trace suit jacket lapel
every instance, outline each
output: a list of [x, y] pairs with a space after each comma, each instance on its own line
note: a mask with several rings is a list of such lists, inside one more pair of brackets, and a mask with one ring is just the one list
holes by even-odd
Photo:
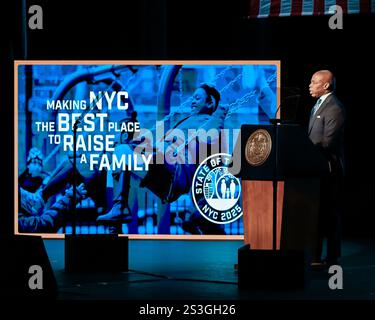
[[308, 135], [311, 131], [318, 116], [322, 113], [324, 109], [329, 103], [333, 96], [333, 93], [329, 95], [323, 102], [314, 116], [310, 118], [309, 127]]

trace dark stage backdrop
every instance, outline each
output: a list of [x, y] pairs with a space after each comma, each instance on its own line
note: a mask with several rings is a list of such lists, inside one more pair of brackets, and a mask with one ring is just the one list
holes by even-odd
[[[248, 20], [248, 1], [241, 1], [239, 5], [226, 3], [220, 4], [216, 1], [189, 1], [181, 6], [180, 2], [163, 0], [149, 2], [149, 1], [126, 2], [121, 8], [113, 0], [96, 5], [91, 3], [78, 6], [76, 1], [39, 1], [44, 10], [44, 30], [22, 30], [21, 7], [14, 4], [8, 9], [15, 18], [11, 29], [8, 25], [2, 26], [2, 30], [12, 30], [4, 33], [2, 40], [9, 52], [1, 54], [4, 65], [2, 76], [2, 103], [3, 119], [1, 128], [6, 150], [10, 151], [13, 145], [11, 131], [13, 101], [11, 84], [13, 59], [210, 59], [281, 60], [281, 87], [298, 87], [302, 94], [299, 112], [299, 122], [306, 127], [310, 109], [314, 102], [309, 98], [307, 89], [312, 72], [322, 68], [330, 68], [337, 76], [337, 94], [347, 108], [348, 122], [346, 133], [347, 165], [344, 229], [346, 236], [371, 236], [375, 225], [373, 193], [373, 163], [371, 153], [374, 127], [373, 94], [374, 55], [371, 35], [374, 28], [374, 14], [344, 16], [343, 30], [331, 30], [328, 26], [328, 16], [300, 17], [282, 17]], [[12, 170], [4, 170], [7, 186], [11, 186], [2, 196], [1, 226], [4, 232], [12, 230], [12, 192]], [[13, 166], [12, 152], [5, 152], [7, 168]], [[27, 34], [27, 50], [22, 49]]]

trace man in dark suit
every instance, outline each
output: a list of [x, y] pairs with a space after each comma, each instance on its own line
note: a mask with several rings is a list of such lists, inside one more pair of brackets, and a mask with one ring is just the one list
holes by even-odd
[[[334, 94], [335, 84], [335, 79], [332, 73], [327, 70], [322, 70], [317, 72], [312, 76], [309, 90], [311, 96], [318, 99], [311, 112], [308, 131], [309, 137], [314, 144], [319, 148], [328, 161], [330, 172], [328, 176], [322, 178], [321, 185], [320, 208], [318, 224], [318, 239], [317, 248], [313, 261], [319, 263], [336, 264], [341, 254], [341, 239], [340, 220], [342, 205], [342, 200], [341, 198], [343, 185], [344, 167], [344, 135], [345, 113], [343, 105]], [[327, 255], [324, 261], [321, 260], [323, 241], [325, 237], [327, 240]]]

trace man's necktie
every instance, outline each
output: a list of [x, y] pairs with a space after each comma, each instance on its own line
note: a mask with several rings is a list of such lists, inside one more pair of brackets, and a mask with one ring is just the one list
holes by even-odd
[[321, 97], [320, 100], [319, 98], [312, 110], [311, 115], [312, 116], [314, 116], [318, 109], [319, 109], [321, 101]]

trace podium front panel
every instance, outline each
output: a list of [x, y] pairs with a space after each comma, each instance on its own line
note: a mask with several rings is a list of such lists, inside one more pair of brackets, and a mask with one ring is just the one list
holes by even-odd
[[[234, 160], [241, 160], [241, 169], [238, 176], [245, 180], [272, 181], [274, 177], [275, 159], [275, 146], [273, 126], [269, 125], [241, 125], [241, 139], [237, 141], [234, 154]], [[264, 139], [256, 143], [253, 143], [249, 140], [258, 132], [263, 132], [261, 131], [268, 133], [268, 138], [263, 135]], [[254, 163], [248, 162], [252, 160], [252, 159], [247, 158], [246, 154], [249, 154], [250, 150], [252, 155], [254, 155]], [[241, 156], [239, 158], [239, 152]]]

